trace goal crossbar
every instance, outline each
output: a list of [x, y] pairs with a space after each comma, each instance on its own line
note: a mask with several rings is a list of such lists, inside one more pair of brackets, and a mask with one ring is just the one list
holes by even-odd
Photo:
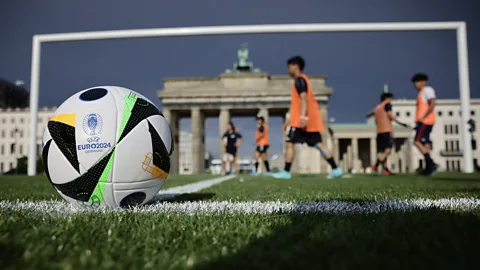
[[466, 23], [462, 21], [454, 21], [452, 22], [400, 22], [378, 23], [337, 23], [315, 24], [281, 24], [259, 25], [216, 26], [139, 29], [81, 32], [33, 35], [32, 56], [30, 98], [30, 130], [28, 164], [28, 176], [36, 175], [37, 138], [38, 102], [39, 92], [41, 49], [41, 43], [82, 41], [87, 40], [126, 39], [139, 38], [185, 36], [218, 35], [249, 34], [297, 33], [343, 32], [420, 31], [455, 30], [456, 31], [459, 84], [462, 118], [461, 125], [463, 145], [464, 172], [473, 173], [473, 151], [469, 145], [470, 139], [468, 129], [468, 122], [470, 113], [470, 97], [469, 74]]

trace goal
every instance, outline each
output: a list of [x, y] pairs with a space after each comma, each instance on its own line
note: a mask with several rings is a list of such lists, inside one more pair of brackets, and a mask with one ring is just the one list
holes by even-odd
[[[221, 35], [242, 34], [289, 33], [338, 32], [407, 31], [422, 31], [455, 30], [457, 39], [457, 51], [459, 79], [459, 86], [462, 117], [461, 125], [462, 131], [462, 139], [466, 146], [470, 140], [468, 127], [470, 100], [469, 71], [466, 26], [465, 22], [460, 21], [456, 22], [405, 22], [383, 23], [346, 23], [324, 24], [284, 24], [262, 25], [220, 26], [142, 29], [102, 31], [34, 35], [32, 45], [31, 83], [30, 90], [30, 130], [28, 164], [28, 176], [36, 175], [36, 158], [37, 154], [36, 139], [40, 72], [41, 48], [42, 43], [53, 42], [67, 42], [87, 40], [123, 39], [158, 37], [179, 36]], [[464, 172], [473, 173], [473, 155], [471, 147], [464, 147], [463, 151], [464, 167]]]

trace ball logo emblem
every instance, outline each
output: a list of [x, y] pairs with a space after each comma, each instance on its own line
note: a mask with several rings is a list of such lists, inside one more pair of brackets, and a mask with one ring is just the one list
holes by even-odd
[[102, 117], [98, 114], [94, 113], [90, 113], [85, 116], [83, 122], [83, 129], [86, 134], [90, 136], [94, 136], [100, 134], [103, 126], [103, 122]]

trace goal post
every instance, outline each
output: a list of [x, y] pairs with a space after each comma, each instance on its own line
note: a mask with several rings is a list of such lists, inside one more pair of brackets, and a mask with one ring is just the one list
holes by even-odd
[[189, 27], [119, 30], [65, 33], [33, 35], [30, 98], [30, 129], [28, 163], [28, 176], [36, 175], [37, 145], [37, 129], [40, 74], [41, 48], [42, 43], [55, 42], [67, 42], [87, 40], [124, 39], [177, 36], [227, 35], [238, 34], [298, 33], [341, 32], [365, 32], [418, 31], [456, 30], [459, 86], [461, 105], [461, 123], [463, 146], [464, 173], [473, 173], [473, 150], [469, 147], [470, 141], [468, 129], [468, 123], [470, 112], [470, 91], [466, 23], [462, 21], [452, 22], [405, 22], [371, 23], [291, 24], [251, 25], [225, 26]]

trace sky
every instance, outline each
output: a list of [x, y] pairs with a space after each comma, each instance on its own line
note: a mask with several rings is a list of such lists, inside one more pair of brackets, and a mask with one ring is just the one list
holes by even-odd
[[[431, 78], [430, 83], [436, 89], [438, 98], [458, 98], [458, 78], [455, 31], [430, 31], [424, 32], [332, 33], [247, 35], [159, 38], [51, 43], [42, 45], [40, 87], [40, 106], [57, 106], [74, 93], [86, 88], [98, 85], [117, 85], [129, 88], [141, 93], [161, 106], [155, 92], [163, 88], [162, 79], [168, 77], [216, 76], [233, 65], [240, 43], [249, 43], [250, 57], [256, 67], [271, 74], [286, 75], [286, 60], [293, 55], [302, 55], [306, 60], [306, 73], [312, 75], [327, 75], [327, 85], [335, 90], [329, 101], [329, 116], [342, 123], [365, 122], [365, 113], [375, 106], [386, 83], [397, 98], [415, 98], [416, 93], [409, 80], [414, 72], [426, 72]], [[295, 1], [277, 0], [235, 0], [169, 1], [86, 0], [78, 1], [52, 0], [1, 0], [0, 5], [0, 77], [11, 81], [24, 80], [28, 89], [30, 81], [32, 35], [36, 34], [125, 29], [226, 25], [305, 23], [448, 21], [467, 21], [471, 97], [480, 99], [480, 15], [480, 1], [476, 0], [299, 0]], [[253, 131], [255, 127], [253, 119], [235, 118], [236, 125], [240, 126], [247, 143], [240, 150], [241, 156], [247, 157], [253, 154]], [[207, 119], [207, 149], [218, 156], [218, 119]], [[281, 136], [272, 139], [272, 149], [281, 154]], [[272, 129], [280, 129], [280, 119], [273, 118], [270, 124]], [[181, 129], [189, 131], [190, 121], [181, 120]]]

